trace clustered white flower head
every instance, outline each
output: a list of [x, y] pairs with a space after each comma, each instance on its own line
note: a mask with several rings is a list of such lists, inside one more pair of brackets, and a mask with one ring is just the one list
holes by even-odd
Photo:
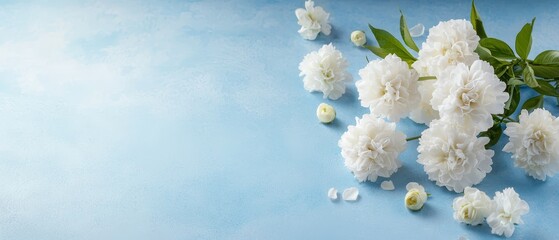
[[405, 205], [408, 209], [416, 211], [422, 209], [428, 197], [427, 193], [425, 191], [424, 187], [415, 182], [411, 182], [406, 185], [406, 189], [408, 192], [406, 193], [404, 201]]
[[477, 48], [480, 39], [470, 22], [465, 20], [453, 20], [441, 22], [429, 30], [429, 34], [418, 54], [418, 59], [413, 65], [416, 70], [423, 76], [435, 76], [448, 67], [459, 63], [463, 63], [469, 66], [480, 57], [473, 51]]
[[492, 229], [492, 234], [503, 235], [503, 234], [507, 237], [511, 237], [514, 232], [515, 228], [515, 224], [523, 224], [521, 217], [529, 212], [529, 206], [526, 201], [520, 199], [519, 194], [515, 192], [514, 188], [507, 188], [500, 192], [496, 192], [496, 196], [494, 198], [494, 207], [491, 214], [487, 218], [487, 222]]
[[509, 136], [509, 141], [502, 150], [511, 153], [516, 166], [523, 168], [528, 174], [536, 179], [545, 180], [547, 176], [552, 176], [559, 171], [559, 119], [551, 115], [549, 111], [539, 108], [528, 114], [528, 110], [522, 110], [518, 123], [514, 122], [508, 123], [504, 133]]
[[389, 177], [398, 170], [402, 163], [397, 158], [399, 153], [405, 150], [406, 140], [406, 136], [395, 129], [396, 127], [395, 123], [388, 123], [381, 119], [369, 114], [364, 114], [361, 119], [356, 119], [356, 126], [349, 126], [347, 131], [343, 134], [338, 144], [341, 149], [341, 153], [345, 161], [345, 165], [354, 175], [356, 179], [360, 182], [368, 180], [374, 182], [380, 177]]
[[485, 218], [489, 216], [493, 208], [493, 204], [490, 198], [483, 192], [475, 188], [466, 187], [464, 191], [464, 196], [455, 198], [453, 202], [453, 206], [454, 212], [453, 216], [456, 221], [463, 222], [467, 224], [473, 225], [477, 225], [482, 224]]
[[428, 175], [429, 179], [436, 182], [437, 185], [446, 187], [449, 191], [461, 192], [467, 187], [480, 183], [491, 170], [492, 158], [494, 154], [493, 150], [485, 149], [485, 145], [489, 142], [489, 138], [485, 137], [476, 137], [476, 134], [469, 129], [449, 121], [436, 120], [431, 123], [430, 127], [423, 132], [419, 141], [419, 145], [417, 149], [419, 153], [417, 162], [424, 166], [424, 170]]
[[368, 107], [371, 113], [382, 117], [386, 117], [392, 121], [397, 121], [401, 118], [407, 116], [415, 106], [419, 103], [420, 97], [417, 86], [418, 76], [417, 72], [409, 67], [407, 63], [403, 61], [397, 56], [393, 54], [389, 54], [383, 60], [375, 60], [368, 63], [363, 69], [359, 70], [360, 80], [356, 82], [356, 86], [359, 93], [359, 98], [363, 107]]
[[475, 188], [467, 187], [464, 192], [464, 196], [455, 198], [453, 202], [454, 215], [454, 219], [459, 222], [463, 222], [467, 224], [474, 225], [482, 224], [485, 219], [491, 228], [493, 234], [504, 235], [507, 237], [511, 237], [515, 229], [515, 224], [523, 224], [521, 217], [529, 212], [529, 207], [526, 201], [520, 199], [519, 194], [515, 192], [513, 188], [507, 188], [500, 192], [496, 192], [493, 201], [483, 192]]
[[323, 45], [321, 49], [307, 54], [299, 65], [300, 76], [305, 76], [303, 80], [305, 89], [310, 92], [317, 91], [323, 92], [323, 96], [335, 100], [342, 96], [345, 92], [345, 82], [351, 82], [352, 78], [351, 74], [346, 71], [348, 64], [340, 51], [338, 51], [331, 43], [327, 45]]
[[[449, 67], [454, 66], [460, 63], [470, 66], [474, 61], [480, 58], [474, 51], [477, 47], [479, 43], [479, 39], [471, 23], [465, 20], [451, 20], [444, 22], [440, 22], [437, 26], [433, 27], [429, 30], [429, 35], [423, 44], [418, 54], [418, 59], [411, 66], [418, 72], [420, 77], [429, 76], [437, 76]], [[424, 123], [428, 125], [430, 121], [440, 118], [435, 106], [431, 107], [431, 100], [435, 89], [432, 83], [439, 80], [428, 80], [430, 81], [420, 83], [421, 105], [410, 114], [410, 118], [418, 123]]]
[[331, 26], [329, 23], [329, 14], [323, 8], [318, 6], [315, 8], [313, 0], [307, 0], [305, 3], [305, 9], [300, 8], [295, 11], [296, 16], [298, 20], [298, 24], [302, 27], [298, 31], [303, 38], [308, 40], [312, 40], [316, 39], [317, 35], [321, 32], [325, 35], [329, 35], [331, 32]]
[[505, 92], [506, 84], [498, 79], [489, 63], [481, 60], [477, 60], [469, 67], [462, 63], [446, 68], [438, 77], [430, 104], [437, 110], [442, 118], [448, 118], [449, 121], [459, 122], [465, 126], [470, 126], [474, 129], [480, 132], [489, 129], [493, 124], [493, 119], [491, 114], [502, 114], [504, 111], [505, 103], [508, 99], [508, 93]]

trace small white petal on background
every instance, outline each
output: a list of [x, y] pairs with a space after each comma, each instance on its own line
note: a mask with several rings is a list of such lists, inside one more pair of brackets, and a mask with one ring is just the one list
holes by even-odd
[[381, 189], [390, 191], [395, 189], [393, 182], [390, 180], [388, 181], [383, 181], [380, 186], [381, 186]]
[[423, 24], [419, 23], [420, 24], [417, 24], [411, 28], [409, 30], [411, 37], [419, 37], [423, 35], [424, 33], [425, 28]]
[[334, 188], [330, 188], [328, 191], [328, 197], [333, 200], [336, 200], [337, 198], [337, 190]]
[[355, 187], [351, 187], [344, 190], [342, 196], [345, 201], [353, 201], [357, 200], [359, 194], [359, 190]]

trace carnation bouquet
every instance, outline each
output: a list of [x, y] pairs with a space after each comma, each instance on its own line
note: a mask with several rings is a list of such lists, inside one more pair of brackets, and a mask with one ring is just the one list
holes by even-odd
[[[350, 36], [354, 44], [368, 49], [380, 59], [370, 61], [358, 72], [359, 78], [355, 83], [361, 105], [371, 111], [356, 120], [356, 124], [349, 126], [338, 142], [345, 165], [359, 182], [376, 181], [379, 177], [388, 178], [402, 165], [397, 156], [406, 149], [406, 141], [419, 140], [417, 163], [422, 166], [428, 178], [439, 186], [465, 195], [454, 200], [455, 220], [472, 225], [481, 224], [485, 219], [492, 229], [492, 233], [511, 237], [515, 225], [522, 223], [521, 215], [528, 213], [529, 207], [511, 187], [497, 193], [493, 200], [473, 186], [480, 183], [492, 169], [493, 147], [505, 133], [510, 140], [501, 151], [511, 153], [516, 166], [524, 169], [529, 176], [543, 181], [559, 172], [559, 120], [543, 107], [544, 97], [554, 97], [559, 102], [559, 50], [546, 50], [529, 59], [535, 18], [523, 26], [516, 36], [514, 49], [502, 40], [488, 36], [473, 1], [469, 19], [443, 21], [429, 30], [426, 41], [419, 48], [413, 39], [417, 29], [409, 30], [403, 12], [400, 18], [401, 41], [387, 31], [368, 25], [378, 45], [366, 44], [365, 32], [356, 31]], [[331, 44], [306, 56], [299, 66], [306, 90], [323, 92], [325, 98], [338, 99], [345, 91], [345, 83], [352, 81], [351, 75], [346, 71], [347, 63], [340, 52]], [[301, 26], [299, 32], [304, 39], [313, 40], [320, 33], [327, 35], [332, 31], [328, 23], [329, 13], [307, 0], [306, 8], [295, 11]], [[406, 117], [429, 126], [420, 136], [406, 138], [395, 126], [400, 119]], [[414, 210], [419, 210], [427, 198], [422, 187], [410, 182], [405, 205]], [[538, 95], [521, 102], [520, 91], [534, 91]], [[328, 115], [326, 110], [317, 111], [317, 116], [331, 116], [325, 122], [331, 121], [335, 116], [330, 108]]]

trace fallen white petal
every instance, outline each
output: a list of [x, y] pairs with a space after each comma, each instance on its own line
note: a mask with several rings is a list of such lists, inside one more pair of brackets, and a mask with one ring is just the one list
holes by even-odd
[[345, 189], [343, 192], [342, 196], [345, 201], [353, 201], [357, 200], [359, 194], [359, 190], [355, 187], [350, 187], [352, 188]]
[[380, 186], [381, 186], [381, 189], [386, 190], [394, 190], [395, 188], [393, 183], [390, 179], [389, 181], [383, 181]]
[[337, 198], [337, 190], [334, 188], [330, 188], [328, 191], [328, 197], [333, 200], [336, 200]]
[[465, 236], [460, 236], [458, 240], [470, 240]]
[[419, 37], [423, 35], [424, 33], [425, 28], [423, 24], [419, 23], [411, 28], [409, 30], [411, 37]]

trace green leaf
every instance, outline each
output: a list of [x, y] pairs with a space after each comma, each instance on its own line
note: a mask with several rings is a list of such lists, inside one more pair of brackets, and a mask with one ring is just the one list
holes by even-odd
[[507, 117], [513, 114], [516, 110], [520, 102], [520, 92], [519, 88], [515, 86], [511, 86], [510, 96], [508, 101], [506, 102], [504, 114]]
[[542, 65], [532, 64], [531, 66], [533, 69], [535, 75], [539, 77], [546, 78], [558, 78], [559, 76], [559, 65]]
[[534, 90], [543, 95], [551, 96], [555, 97], [559, 97], [559, 94], [553, 86], [549, 83], [545, 81], [541, 80], [537, 80], [538, 84], [539, 82], [539, 87], [533, 88]]
[[516, 56], [515, 56], [513, 51], [508, 44], [501, 40], [494, 38], [485, 38], [480, 40], [480, 45], [486, 48], [490, 51], [492, 56], [499, 58], [510, 59], [516, 59]]
[[525, 84], [524, 82], [516, 78], [513, 78], [509, 79], [509, 80], [507, 84], [512, 86], [516, 86]]
[[400, 31], [405, 44], [410, 48], [417, 52], [419, 51], [419, 49], [413, 40], [409, 32], [409, 30], [404, 16], [402, 11], [400, 11], [401, 15], [400, 20]]
[[555, 50], [547, 50], [537, 55], [533, 62], [533, 69], [536, 76], [544, 78], [555, 78], [559, 77], [559, 51]]
[[380, 47], [386, 52], [395, 54], [405, 61], [411, 64], [416, 60], [406, 49], [393, 35], [388, 32], [384, 30], [375, 28], [370, 24], [369, 27], [373, 33]]
[[478, 13], [474, 3], [474, 1], [472, 1], [472, 5], [470, 17], [470, 22], [472, 23], [473, 27], [476, 31], [477, 35], [482, 39], [486, 38], [487, 36], [487, 34], [485, 32], [481, 18]]
[[557, 50], [547, 50], [537, 55], [533, 62], [534, 64], [543, 65], [559, 65], [559, 51]]
[[537, 108], [541, 108], [543, 105], [543, 99], [544, 101], [543, 95], [540, 95], [529, 99], [522, 105], [522, 109], [525, 109], [529, 111], [534, 109]]
[[[362, 46], [370, 50], [371, 52], [379, 57], [383, 58], [390, 53], [383, 49], [379, 47], [368, 45], [366, 45]], [[368, 58], [367, 61], [369, 61]]]
[[523, 70], [522, 74], [524, 79], [524, 81], [529, 87], [534, 88], [539, 86], [539, 85], [535, 78], [533, 69], [532, 69], [530, 65], [526, 64], [526, 65]]
[[480, 59], [490, 63], [495, 69], [502, 65], [503, 63], [499, 60], [492, 56], [490, 50], [480, 45], [478, 45], [478, 46], [475, 50], [475, 52], [479, 54]]
[[526, 23], [517, 35], [516, 38], [515, 46], [517, 54], [523, 59], [526, 60], [528, 56], [531, 49], [532, 41], [532, 35], [531, 37], [533, 25], [535, 21], [534, 17], [531, 23]]
[[501, 136], [503, 131], [501, 125], [502, 124], [497, 124], [484, 132], [480, 133], [480, 136], [489, 138], [489, 141], [485, 146], [486, 149], [490, 148], [490, 147], [495, 145], [499, 140]]

